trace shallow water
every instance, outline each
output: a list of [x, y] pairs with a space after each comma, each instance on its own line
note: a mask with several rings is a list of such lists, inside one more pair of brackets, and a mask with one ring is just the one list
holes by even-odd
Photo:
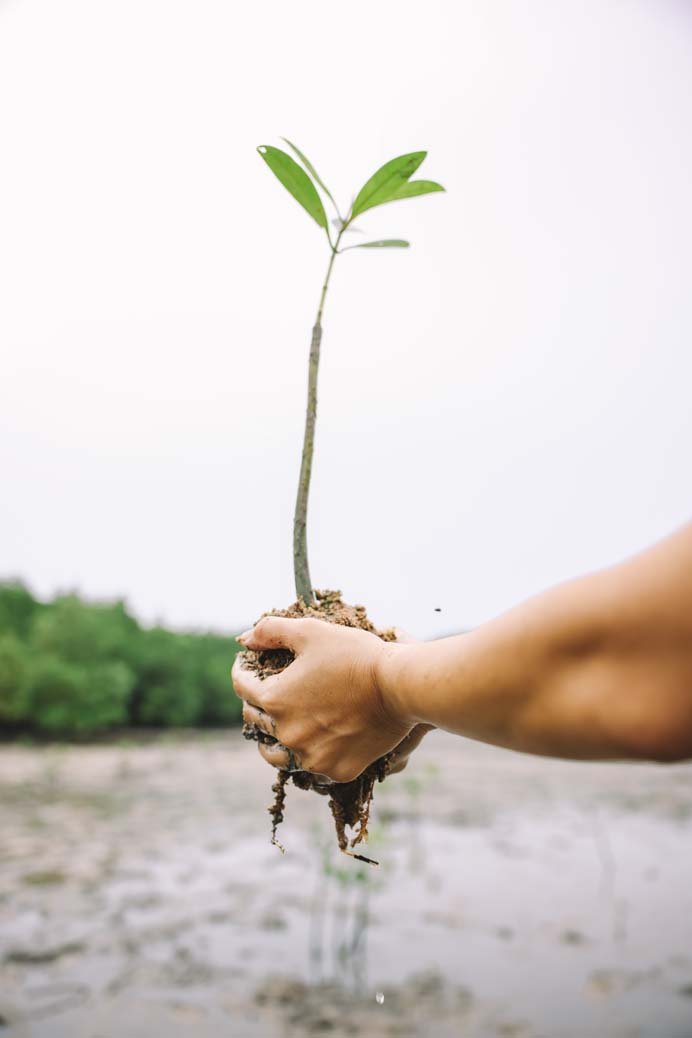
[[179, 1034], [263, 1036], [366, 1032], [375, 1035], [627, 1036], [681, 1038], [692, 1035], [692, 767], [568, 764], [525, 757], [434, 734], [403, 773], [377, 789], [371, 850], [382, 867], [360, 866], [335, 852], [328, 810], [323, 799], [291, 790], [282, 835], [285, 857], [268, 843], [271, 774], [251, 746], [230, 735], [157, 741], [146, 745], [1, 750], [0, 763], [1, 830], [0, 957], [3, 961], [0, 1000], [4, 1034], [40, 1038], [173, 1035]]

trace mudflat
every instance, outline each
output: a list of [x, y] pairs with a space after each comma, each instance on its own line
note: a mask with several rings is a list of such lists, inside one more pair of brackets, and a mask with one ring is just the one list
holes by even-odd
[[675, 766], [567, 763], [524, 756], [433, 733], [414, 755], [408, 769], [376, 788], [370, 830], [378, 869], [349, 860], [335, 849], [332, 822], [319, 797], [290, 788], [282, 833], [285, 856], [269, 843], [272, 771], [236, 730], [84, 746], [0, 747], [0, 1034], [21, 1038], [146, 1038], [190, 1034], [197, 1038], [316, 1035], [457, 1036], [684, 1038], [692, 1033], [692, 764]]

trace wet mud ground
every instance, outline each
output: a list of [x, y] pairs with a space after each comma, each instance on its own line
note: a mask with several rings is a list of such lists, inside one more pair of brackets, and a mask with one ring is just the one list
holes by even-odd
[[291, 789], [282, 834], [286, 856], [269, 844], [270, 770], [237, 731], [96, 746], [0, 748], [0, 1038], [152, 1038], [156, 1036], [271, 1038], [328, 1035], [542, 1038], [689, 1038], [692, 1034], [692, 765], [584, 765], [529, 758], [433, 733], [414, 756], [407, 770], [376, 790], [371, 847], [383, 864], [377, 871], [339, 856], [324, 799]]

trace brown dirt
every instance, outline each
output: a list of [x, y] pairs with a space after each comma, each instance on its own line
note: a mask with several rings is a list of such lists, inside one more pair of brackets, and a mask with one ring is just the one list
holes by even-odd
[[[389, 754], [372, 763], [357, 779], [347, 783], [330, 783], [327, 787], [322, 779], [304, 771], [280, 770], [272, 789], [276, 797], [268, 810], [272, 819], [272, 842], [283, 850], [276, 837], [277, 829], [283, 819], [287, 785], [290, 780], [299, 788], [329, 796], [329, 806], [334, 819], [338, 844], [341, 851], [361, 861], [377, 864], [373, 859], [354, 853], [352, 849], [367, 838], [369, 815], [376, 781], [384, 781], [388, 768]], [[369, 619], [363, 605], [352, 606], [342, 601], [341, 591], [315, 591], [316, 602], [307, 606], [301, 599], [286, 609], [269, 611], [266, 615], [296, 618], [313, 617], [333, 623], [365, 630], [387, 641], [396, 640], [395, 630], [378, 631]], [[281, 672], [293, 661], [294, 655], [288, 649], [260, 651], [245, 650], [245, 665], [256, 672], [262, 678]], [[260, 742], [273, 743], [278, 741], [255, 726], [246, 724], [243, 728], [243, 737]]]

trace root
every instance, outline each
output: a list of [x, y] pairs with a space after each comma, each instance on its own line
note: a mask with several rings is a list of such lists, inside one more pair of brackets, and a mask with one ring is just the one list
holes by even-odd
[[[372, 763], [357, 779], [347, 783], [339, 783], [329, 787], [329, 805], [334, 821], [339, 849], [352, 858], [373, 865], [379, 864], [375, 860], [353, 852], [353, 848], [367, 840], [369, 821], [375, 783], [384, 779], [388, 770], [389, 754]], [[266, 615], [291, 616], [314, 616], [330, 622], [363, 629], [379, 635], [385, 641], [395, 640], [394, 631], [377, 631], [368, 618], [364, 606], [350, 606], [342, 602], [339, 592], [316, 592], [317, 602], [307, 606], [301, 599], [287, 610], [278, 610]], [[272, 787], [274, 802], [268, 809], [272, 819], [271, 842], [284, 853], [284, 849], [277, 839], [277, 829], [283, 820], [287, 784], [289, 779], [299, 788], [324, 793], [325, 789], [310, 773], [288, 769], [279, 771], [277, 780]], [[293, 661], [293, 654], [284, 649], [255, 652], [249, 649], [244, 652], [245, 664], [262, 678], [278, 673], [287, 667]], [[242, 733], [245, 738], [266, 744], [275, 744], [277, 740], [253, 725], [245, 724]], [[347, 836], [347, 828], [352, 832]]]
[[272, 790], [275, 795], [274, 801], [268, 810], [272, 818], [272, 824], [271, 841], [272, 845], [277, 846], [283, 855], [286, 850], [277, 838], [277, 830], [283, 819], [284, 815], [283, 813], [286, 795], [286, 785], [290, 776], [288, 771], [280, 770], [277, 777], [277, 781], [272, 785]]

